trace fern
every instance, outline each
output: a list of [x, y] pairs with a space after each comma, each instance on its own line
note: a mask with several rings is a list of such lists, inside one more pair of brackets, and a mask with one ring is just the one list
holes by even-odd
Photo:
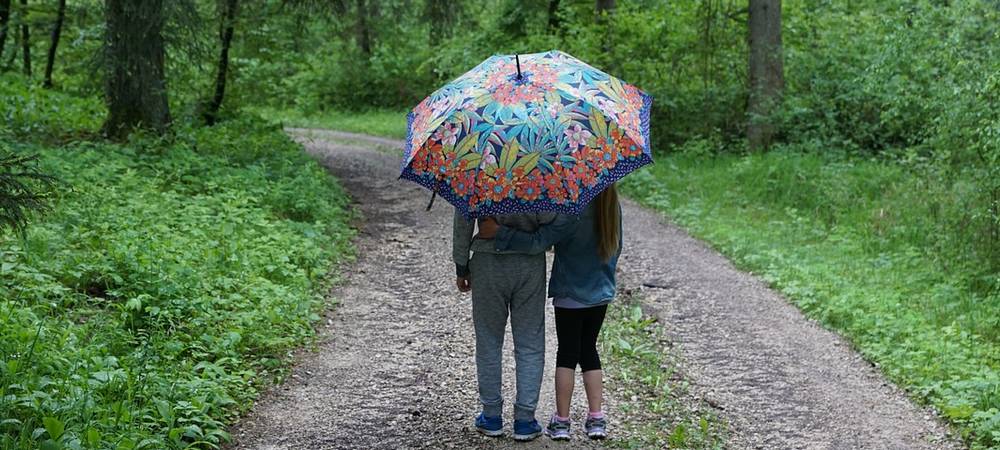
[[0, 232], [5, 229], [19, 233], [23, 233], [27, 225], [31, 213], [47, 211], [50, 207], [49, 198], [53, 191], [57, 179], [41, 172], [38, 167], [38, 155], [21, 155], [4, 146], [0, 150]]

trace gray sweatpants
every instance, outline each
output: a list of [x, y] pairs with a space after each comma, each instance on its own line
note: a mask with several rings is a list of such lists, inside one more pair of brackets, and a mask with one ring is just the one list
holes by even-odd
[[496, 417], [502, 414], [503, 398], [502, 389], [502, 352], [508, 313], [510, 317], [516, 365], [516, 385], [515, 420], [534, 420], [544, 366], [545, 340], [545, 275], [546, 266], [544, 254], [531, 255], [517, 254], [495, 254], [476, 252], [470, 263], [474, 323], [476, 338], [476, 359], [480, 399], [485, 416]]

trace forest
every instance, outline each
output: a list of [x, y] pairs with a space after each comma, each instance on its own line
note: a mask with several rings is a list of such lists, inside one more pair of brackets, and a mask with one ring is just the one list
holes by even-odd
[[[227, 431], [265, 387], [287, 375], [290, 352], [313, 340], [339, 265], [353, 260], [354, 214], [345, 190], [281, 131], [284, 125], [329, 128], [402, 139], [407, 136], [406, 112], [432, 92], [494, 54], [533, 53], [559, 49], [641, 88], [654, 97], [651, 121], [655, 162], [621, 184], [626, 196], [664, 215], [776, 289], [811, 318], [846, 337], [861, 354], [916, 401], [937, 410], [971, 448], [1000, 448], [1000, 0], [118, 0], [0, 0], [0, 448], [220, 448], [231, 439]], [[766, 4], [776, 15], [759, 20], [752, 10]]]

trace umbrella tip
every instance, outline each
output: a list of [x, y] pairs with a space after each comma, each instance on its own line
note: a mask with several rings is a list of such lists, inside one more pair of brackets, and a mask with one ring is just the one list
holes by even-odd
[[519, 60], [519, 55], [515, 53], [515, 58], [517, 69], [517, 79], [521, 79], [522, 78], [520, 65]]

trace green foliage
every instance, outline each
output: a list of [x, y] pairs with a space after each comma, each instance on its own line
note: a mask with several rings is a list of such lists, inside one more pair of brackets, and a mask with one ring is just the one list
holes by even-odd
[[[950, 5], [926, 0], [851, 3], [814, 1], [801, 3], [787, 14], [786, 52], [789, 90], [783, 128], [791, 141], [816, 139], [863, 152], [876, 152], [930, 144], [959, 125], [952, 116], [964, 110], [978, 116], [996, 110], [996, 99], [976, 105], [967, 102], [977, 96], [973, 92], [986, 87], [988, 76], [1000, 69], [1000, 46], [997, 41], [1000, 12], [992, 1], [956, 2]], [[951, 152], [949, 147], [933, 145], [924, 149], [933, 152]]]
[[[725, 425], [706, 409], [694, 409], [680, 399], [687, 388], [687, 381], [675, 374], [675, 362], [667, 357], [673, 352], [666, 348], [663, 327], [652, 317], [644, 315], [638, 299], [627, 294], [619, 301], [611, 304], [600, 338], [602, 356], [610, 361], [605, 366], [605, 374], [623, 388], [623, 403], [619, 406], [624, 415], [615, 421], [623, 427], [631, 428], [629, 440], [611, 440], [613, 445], [625, 448], [722, 448], [725, 442]], [[642, 416], [644, 420], [629, 420], [633, 414]]]
[[[100, 0], [67, 0], [67, 11], [54, 68], [53, 79], [56, 86], [79, 93], [84, 92], [97, 92], [101, 86], [100, 78], [92, 76], [96, 73], [95, 57], [100, 46], [104, 2]], [[18, 26], [24, 22], [30, 29], [30, 42], [33, 76], [40, 85], [50, 42], [52, 28], [56, 20], [58, 5], [57, 1], [45, 2], [29, 1], [24, 9], [18, 0], [11, 0], [12, 10], [6, 44], [0, 57], [0, 72], [21, 72], [21, 39], [15, 37], [19, 32]]]
[[5, 134], [36, 139], [59, 140], [92, 134], [100, 125], [106, 114], [103, 105], [95, 98], [81, 98], [47, 90], [17, 75], [0, 73], [0, 120], [4, 124], [0, 131], [0, 138]]
[[948, 419], [959, 425], [976, 449], [999, 445], [1000, 371], [1000, 278], [984, 257], [975, 235], [962, 232], [963, 217], [976, 208], [973, 181], [965, 179], [952, 180], [895, 163], [824, 154], [779, 150], [765, 155], [712, 157], [681, 155], [662, 157], [655, 166], [628, 177], [622, 186], [631, 197], [668, 214], [671, 218], [783, 292], [809, 315], [850, 338], [862, 353], [911, 394], [938, 407]]
[[178, 126], [175, 136], [164, 140], [135, 134], [128, 144], [73, 143], [60, 148], [13, 142], [15, 149], [40, 154], [43, 169], [65, 180], [73, 189], [61, 195], [52, 213], [28, 228], [25, 239], [0, 238], [0, 434], [0, 448], [217, 448], [228, 438], [223, 425], [248, 408], [262, 384], [280, 374], [288, 350], [312, 336], [333, 262], [350, 255], [345, 194], [321, 168], [275, 127], [250, 118], [240, 118], [209, 129]]

